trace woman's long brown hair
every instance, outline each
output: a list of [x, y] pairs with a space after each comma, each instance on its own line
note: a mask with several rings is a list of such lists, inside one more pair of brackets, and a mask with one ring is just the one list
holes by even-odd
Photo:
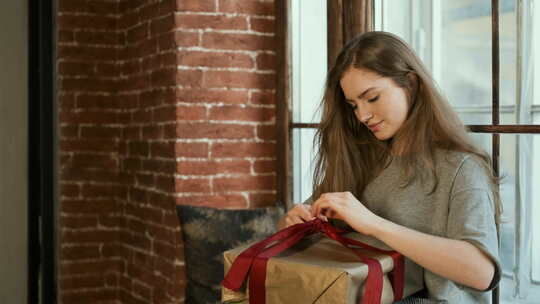
[[[389, 161], [391, 153], [400, 155], [406, 165], [402, 178], [402, 187], [408, 186], [415, 178], [432, 181], [431, 194], [439, 184], [434, 163], [435, 149], [439, 148], [470, 153], [476, 155], [490, 177], [496, 213], [496, 219], [499, 220], [502, 209], [498, 189], [499, 179], [492, 174], [490, 155], [475, 146], [464, 125], [436, 86], [434, 81], [425, 67], [409, 46], [398, 37], [390, 33], [373, 31], [361, 34], [346, 44], [338, 56], [327, 76], [324, 93], [320, 108], [322, 112], [320, 125], [317, 131], [314, 144], [318, 147], [315, 163], [312, 198], [316, 200], [322, 193], [349, 191], [360, 199], [367, 185]], [[407, 119], [392, 139], [385, 141], [380, 141], [359, 121], [345, 101], [340, 81], [346, 71], [351, 68], [368, 70], [390, 79], [409, 93], [409, 107]], [[427, 168], [428, 175], [419, 172], [418, 168]]]

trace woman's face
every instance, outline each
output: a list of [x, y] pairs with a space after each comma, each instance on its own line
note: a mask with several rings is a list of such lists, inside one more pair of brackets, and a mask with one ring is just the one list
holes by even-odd
[[347, 102], [357, 118], [360, 121], [380, 140], [386, 140], [392, 138], [397, 132], [403, 124], [407, 117], [408, 109], [408, 96], [406, 90], [396, 85], [392, 79], [381, 76], [367, 69], [363, 69], [349, 68], [344, 74], [340, 81], [340, 84], [345, 96]]

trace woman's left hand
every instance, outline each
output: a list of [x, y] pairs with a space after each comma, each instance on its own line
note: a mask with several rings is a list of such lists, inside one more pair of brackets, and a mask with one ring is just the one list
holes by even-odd
[[358, 232], [368, 235], [373, 235], [374, 231], [381, 219], [364, 206], [351, 192], [334, 192], [332, 193], [325, 193], [320, 196], [320, 198], [313, 203], [311, 211], [313, 216], [323, 215], [329, 218], [333, 218], [345, 221], [350, 226]]

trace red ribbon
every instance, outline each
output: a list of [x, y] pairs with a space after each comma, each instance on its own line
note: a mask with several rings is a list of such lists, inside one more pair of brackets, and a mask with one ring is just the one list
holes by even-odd
[[394, 296], [394, 301], [398, 301], [403, 297], [404, 281], [404, 257], [396, 251], [382, 250], [359, 241], [341, 236], [345, 232], [319, 219], [312, 221], [294, 225], [282, 230], [271, 236], [253, 245], [244, 251], [236, 258], [221, 284], [231, 290], [238, 291], [249, 274], [249, 303], [264, 304], [266, 299], [265, 291], [266, 269], [268, 260], [294, 245], [303, 238], [312, 234], [320, 232], [337, 241], [354, 252], [362, 262], [368, 265], [368, 273], [365, 283], [366, 287], [360, 304], [380, 304], [381, 300], [384, 275], [379, 261], [368, 257], [355, 249], [359, 247], [391, 256], [394, 263], [394, 267], [390, 274]]

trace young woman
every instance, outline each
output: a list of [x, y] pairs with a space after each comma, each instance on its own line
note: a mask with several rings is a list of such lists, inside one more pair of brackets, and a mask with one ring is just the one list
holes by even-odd
[[459, 118], [439, 91], [429, 73], [408, 45], [395, 35], [383, 32], [368, 32], [355, 38], [344, 47], [327, 77], [322, 105], [322, 119], [316, 138], [318, 149], [312, 198], [292, 208], [280, 222], [281, 228], [311, 220], [316, 217], [340, 219], [358, 232], [375, 237], [424, 268], [425, 289], [420, 297], [453, 304], [474, 303], [490, 303], [491, 293], [485, 292], [494, 288], [500, 280], [500, 265], [498, 259], [498, 239], [496, 225], [500, 216], [501, 204], [497, 188], [498, 180], [492, 175], [489, 156], [474, 145]]

